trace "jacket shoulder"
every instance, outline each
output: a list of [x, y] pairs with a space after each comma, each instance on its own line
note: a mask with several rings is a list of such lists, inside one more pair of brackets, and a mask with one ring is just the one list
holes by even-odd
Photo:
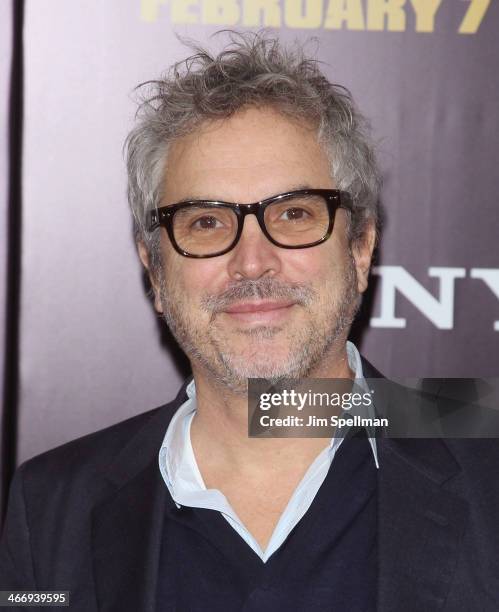
[[126, 419], [97, 431], [90, 433], [65, 443], [29, 459], [22, 463], [19, 468], [26, 473], [37, 470], [43, 467], [64, 466], [72, 465], [73, 463], [89, 465], [93, 462], [99, 463], [112, 458], [127, 441], [135, 433], [162, 408], [159, 407]]
[[[86, 490], [92, 490], [97, 482], [101, 480], [100, 476], [105, 475], [108, 469], [139, 433], [143, 432], [144, 443], [149, 442], [149, 448], [142, 448], [152, 459], [156, 445], [158, 450], [167, 425], [178, 404], [177, 399], [162, 406], [139, 414], [105, 428], [73, 440], [27, 460], [18, 467], [17, 473], [22, 479], [26, 491], [39, 491], [41, 495], [45, 486], [54, 492], [61, 487], [75, 489], [84, 483]], [[165, 425], [162, 433], [161, 424]]]

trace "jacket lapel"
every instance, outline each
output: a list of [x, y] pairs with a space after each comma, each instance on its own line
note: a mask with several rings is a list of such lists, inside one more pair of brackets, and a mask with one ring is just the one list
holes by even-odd
[[[378, 588], [377, 609], [384, 612], [398, 612], [405, 609], [433, 612], [443, 608], [457, 564], [459, 551], [468, 517], [468, 503], [455, 492], [461, 468], [443, 440], [438, 438], [387, 438], [382, 435], [377, 441], [380, 468], [378, 472]], [[412, 413], [406, 409], [411, 397], [396, 393], [388, 401], [396, 404], [402, 401], [403, 405], [379, 406], [390, 417], [390, 424], [401, 412], [405, 421]], [[363, 359], [363, 370], [366, 378], [379, 379], [384, 378], [370, 363]], [[377, 398], [383, 397], [386, 390], [375, 380], [371, 380]], [[403, 431], [403, 424], [398, 423], [394, 431]]]
[[92, 532], [94, 569], [98, 608], [99, 612], [120, 612], [124, 610], [140, 610], [146, 612], [153, 612], [155, 604], [156, 578], [161, 538], [161, 532], [165, 491], [159, 480], [161, 476], [152, 464], [135, 478], [120, 489], [98, 508], [93, 517]]
[[429, 612], [441, 610], [448, 594], [457, 563], [459, 551], [468, 515], [468, 504], [446, 485], [459, 474], [460, 469], [444, 442], [439, 439], [384, 439], [377, 440], [380, 465], [378, 476], [378, 609], [386, 612], [407, 609]]
[[185, 384], [174, 401], [158, 410], [120, 452], [106, 474], [106, 493], [92, 514], [92, 554], [98, 612], [121, 612], [125, 610], [139, 610], [143, 612], [155, 612], [156, 585], [165, 505], [167, 500], [166, 489], [158, 467], [158, 455], [160, 446], [171, 418], [186, 398]]

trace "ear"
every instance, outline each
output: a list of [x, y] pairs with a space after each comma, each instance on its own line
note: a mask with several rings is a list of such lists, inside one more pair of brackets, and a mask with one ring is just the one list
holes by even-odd
[[357, 276], [357, 288], [359, 293], [362, 293], [366, 291], [368, 284], [368, 279], [374, 247], [376, 242], [376, 231], [375, 224], [372, 220], [366, 228], [362, 237], [357, 240], [352, 246], [352, 250]]
[[163, 313], [163, 310], [160, 297], [160, 288], [159, 283], [155, 275], [151, 269], [148, 249], [143, 241], [137, 241], [137, 248], [139, 256], [142, 263], [148, 274], [151, 285], [154, 295], [154, 307], [157, 312], [161, 314]]

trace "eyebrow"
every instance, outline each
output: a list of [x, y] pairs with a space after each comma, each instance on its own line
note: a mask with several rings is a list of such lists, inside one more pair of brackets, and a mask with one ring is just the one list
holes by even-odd
[[[208, 197], [196, 195], [191, 195], [184, 197], [180, 200], [178, 200], [164, 205], [167, 206], [172, 205], [177, 203], [181, 203], [195, 201], [204, 201], [223, 202], [236, 203], [240, 204], [242, 202], [232, 202], [224, 198], [216, 197]], [[285, 193], [302, 190], [310, 189], [314, 188], [309, 184], [301, 183], [303, 184], [293, 185], [282, 191], [272, 193], [262, 198], [257, 201], [262, 201], [280, 194]]]

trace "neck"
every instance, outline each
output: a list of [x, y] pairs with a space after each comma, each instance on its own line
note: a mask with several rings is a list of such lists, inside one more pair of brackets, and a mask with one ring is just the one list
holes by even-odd
[[[329, 440], [322, 438], [248, 438], [248, 410], [247, 395], [238, 393], [219, 385], [207, 371], [193, 364], [193, 371], [196, 388], [197, 411], [192, 422], [191, 433], [192, 445], [198, 459], [209, 458], [209, 462], [232, 466], [235, 471], [245, 472], [250, 468], [252, 472], [267, 469], [271, 459], [273, 466], [280, 464], [289, 467], [291, 458], [294, 466], [309, 465], [315, 456], [329, 444]], [[327, 363], [322, 364], [310, 373], [309, 378], [354, 378], [354, 374], [349, 367], [345, 343]]]

